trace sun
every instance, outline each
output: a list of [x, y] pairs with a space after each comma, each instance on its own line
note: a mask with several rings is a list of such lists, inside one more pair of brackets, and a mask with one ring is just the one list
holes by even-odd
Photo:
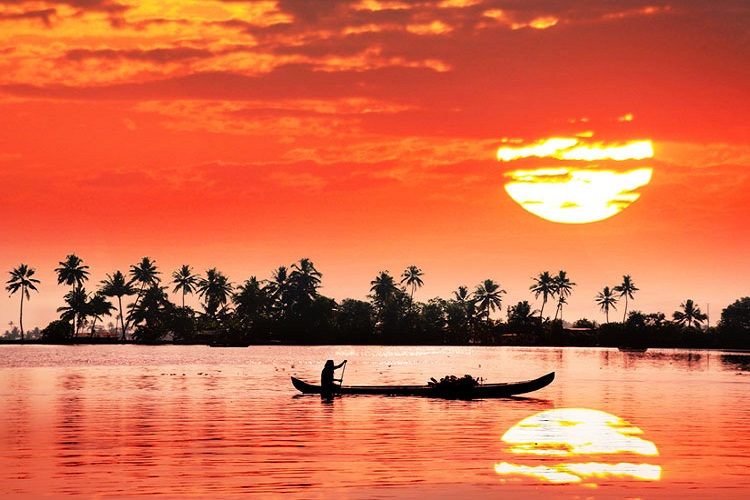
[[642, 438], [643, 431], [617, 416], [597, 410], [577, 408], [565, 408], [544, 411], [520, 421], [503, 435], [502, 441], [509, 445], [508, 452], [519, 459], [495, 464], [495, 473], [504, 476], [525, 476], [552, 483], [579, 483], [593, 485], [606, 478], [617, 479], [655, 481], [661, 478], [661, 466], [644, 462], [646, 457], [655, 457], [659, 454], [655, 444]]
[[[497, 154], [498, 160], [505, 162], [544, 163], [536, 168], [518, 169], [507, 173], [505, 189], [509, 196], [526, 210], [549, 221], [561, 223], [580, 224], [601, 221], [619, 213], [640, 197], [638, 190], [650, 182], [653, 168], [641, 165], [642, 161], [653, 157], [653, 147], [651, 141], [634, 141], [621, 145], [608, 145], [600, 143], [586, 143], [580, 138], [551, 138], [526, 146], [506, 146], [499, 148]], [[638, 168], [622, 168], [622, 164], [634, 165], [638, 163]]]

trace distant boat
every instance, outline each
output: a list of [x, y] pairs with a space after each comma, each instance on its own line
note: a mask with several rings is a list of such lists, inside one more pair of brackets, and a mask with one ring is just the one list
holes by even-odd
[[635, 352], [640, 353], [648, 351], [648, 347], [633, 347], [622, 346], [617, 348], [622, 352]]
[[[536, 379], [521, 382], [482, 384], [468, 387], [464, 386], [456, 386], [442, 387], [438, 384], [416, 385], [368, 386], [344, 386], [336, 387], [334, 394], [357, 395], [417, 396], [450, 399], [469, 399], [504, 398], [536, 391], [548, 385], [554, 380], [555, 372], [551, 372]], [[290, 377], [296, 389], [305, 394], [321, 394], [321, 386], [307, 383], [294, 377]]]
[[234, 342], [230, 342], [214, 341], [208, 344], [211, 347], [248, 347], [252, 344], [250, 342], [242, 341]]

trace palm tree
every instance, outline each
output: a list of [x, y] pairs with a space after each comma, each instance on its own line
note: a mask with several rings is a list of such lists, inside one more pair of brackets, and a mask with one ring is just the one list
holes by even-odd
[[80, 328], [84, 322], [88, 311], [88, 295], [84, 288], [75, 288], [65, 295], [64, 300], [67, 305], [57, 308], [57, 312], [61, 312], [61, 320], [68, 322], [72, 322], [74, 330], [74, 336], [78, 336]]
[[126, 340], [126, 330], [123, 316], [122, 299], [123, 296], [127, 296], [134, 295], [136, 292], [131, 283], [126, 281], [125, 277], [121, 271], [117, 270], [113, 275], [106, 274], [106, 279], [101, 281], [102, 286], [101, 293], [105, 296], [118, 298], [119, 313], [122, 331], [121, 336], [122, 341]]
[[264, 313], [269, 303], [269, 296], [267, 290], [262, 287], [260, 281], [254, 276], [252, 276], [242, 284], [237, 287], [237, 291], [233, 294], [232, 299], [235, 305], [235, 314], [241, 318], [251, 318], [258, 317]]
[[398, 292], [398, 288], [393, 278], [388, 271], [381, 271], [381, 273], [372, 281], [370, 290], [376, 302], [382, 306], [392, 301], [396, 296]]
[[502, 301], [501, 295], [507, 292], [503, 289], [501, 289], [499, 284], [490, 279], [486, 279], [481, 284], [477, 286], [474, 293], [475, 301], [478, 307], [479, 312], [485, 312], [488, 324], [490, 320], [490, 312], [500, 308]]
[[457, 290], [453, 292], [456, 301], [462, 304], [467, 304], [470, 300], [470, 295], [468, 291], [468, 287], [464, 286], [460, 286]]
[[560, 270], [557, 275], [553, 278], [555, 294], [558, 296], [558, 304], [555, 316], [556, 320], [559, 314], [562, 321], [562, 309], [564, 304], [567, 304], [567, 297], [571, 295], [573, 287], [577, 285], [567, 277], [566, 271]]
[[[58, 284], [65, 284], [72, 287], [71, 293], [81, 289], [84, 282], [88, 280], [89, 272], [89, 266], [83, 264], [83, 260], [79, 258], [76, 254], [68, 254], [65, 261], [59, 262], [60, 267], [54, 269], [58, 276]], [[78, 330], [77, 326], [81, 321], [76, 321], [75, 312], [73, 312], [72, 322], [74, 326], [75, 335], [77, 336]]]
[[292, 264], [288, 281], [290, 290], [293, 295], [292, 300], [295, 302], [302, 302], [306, 304], [311, 304], [318, 295], [317, 290], [321, 283], [322, 274], [317, 270], [311, 260], [307, 258], [303, 258], [297, 263]]
[[175, 286], [172, 293], [182, 292], [182, 307], [185, 308], [185, 297], [186, 293], [195, 293], [198, 282], [198, 277], [192, 273], [192, 268], [188, 265], [182, 265], [180, 269], [176, 270], [172, 274], [173, 281], [172, 282]]
[[21, 341], [24, 342], [23, 313], [24, 296], [27, 300], [31, 300], [29, 290], [38, 291], [35, 285], [40, 283], [39, 279], [33, 278], [36, 270], [23, 263], [9, 272], [11, 279], [7, 281], [6, 289], [12, 295], [21, 290], [20, 309], [20, 316], [19, 321], [20, 327]]
[[468, 342], [473, 336], [473, 329], [477, 318], [475, 304], [467, 286], [459, 286], [457, 290], [453, 292], [454, 298], [446, 304], [446, 318], [449, 324], [448, 327], [451, 338], [463, 343]]
[[141, 340], [145, 339], [150, 341], [158, 339], [164, 332], [165, 322], [167, 318], [165, 313], [170, 309], [171, 304], [168, 300], [165, 289], [157, 284], [153, 284], [142, 292], [142, 301], [133, 303], [128, 306], [130, 310], [128, 316], [128, 322], [138, 326], [133, 335]]
[[507, 310], [508, 324], [515, 326], [522, 326], [534, 324], [536, 319], [534, 315], [538, 311], [532, 311], [531, 306], [528, 301], [520, 301], [514, 306], [509, 306]]
[[614, 287], [614, 291], [619, 293], [619, 298], [625, 297], [625, 307], [623, 315], [623, 322], [624, 324], [627, 312], [628, 304], [628, 298], [633, 299], [633, 294], [639, 290], [635, 285], [633, 281], [629, 275], [623, 275], [623, 279], [622, 284]]
[[691, 327], [693, 323], [700, 324], [707, 319], [707, 315], [701, 312], [700, 308], [694, 304], [693, 300], [689, 299], [680, 305], [683, 311], [675, 311], [673, 314], [673, 318], [678, 324], [683, 325], [687, 322], [687, 327]]
[[232, 293], [232, 286], [227, 277], [215, 268], [206, 271], [206, 277], [200, 279], [197, 285], [197, 289], [200, 297], [205, 299], [204, 308], [208, 317], [215, 319], [221, 307], [225, 306]]
[[415, 266], [411, 264], [402, 274], [402, 278], [400, 282], [401, 284], [405, 284], [407, 287], [411, 288], [410, 299], [413, 300], [413, 295], [416, 289], [423, 286], [423, 281], [421, 278], [423, 274], [422, 270]]
[[534, 282], [530, 288], [530, 291], [534, 292], [536, 298], [538, 299], [539, 295], [542, 295], [543, 299], [543, 303], [540, 312], [540, 319], [543, 320], [543, 309], [549, 297], [554, 297], [556, 292], [555, 279], [548, 271], [541, 272], [538, 277], [532, 278]]
[[595, 301], [599, 305], [601, 310], [605, 312], [606, 322], [609, 323], [608, 315], [610, 308], [617, 310], [615, 306], [617, 299], [614, 295], [613, 291], [607, 286], [605, 286], [602, 291], [597, 294]]
[[60, 267], [56, 268], [55, 271], [58, 276], [58, 284], [65, 284], [74, 288], [80, 288], [84, 282], [88, 280], [89, 272], [89, 266], [83, 264], [83, 260], [73, 253], [67, 256], [65, 261], [59, 262]]
[[272, 273], [272, 279], [268, 281], [267, 289], [270, 295], [277, 308], [282, 311], [286, 310], [286, 303], [288, 298], [289, 286], [289, 279], [288, 268], [285, 266], [280, 266]]
[[109, 316], [115, 308], [111, 303], [107, 301], [104, 294], [98, 292], [90, 299], [87, 305], [87, 314], [93, 318], [91, 329], [91, 338], [95, 334], [95, 323], [105, 315]]
[[143, 257], [140, 263], [136, 265], [131, 265], [129, 273], [131, 277], [131, 283], [139, 283], [140, 285], [138, 293], [138, 298], [142, 295], [143, 290], [148, 286], [149, 287], [159, 284], [161, 280], [158, 275], [161, 274], [156, 265], [156, 261], [151, 261], [149, 257]]

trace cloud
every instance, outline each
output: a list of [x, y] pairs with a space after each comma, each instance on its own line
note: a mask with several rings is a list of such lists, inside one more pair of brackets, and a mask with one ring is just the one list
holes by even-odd
[[177, 61], [209, 58], [215, 56], [210, 50], [187, 47], [171, 47], [169, 48], [158, 48], [147, 50], [126, 50], [104, 49], [95, 50], [89, 49], [75, 49], [67, 51], [64, 57], [69, 60], [74, 61], [81, 61], [89, 59], [127, 60], [144, 61], [162, 64]]
[[[580, 128], [566, 122], [572, 116], [588, 116], [593, 121], [633, 113], [639, 120], [608, 125], [619, 136], [626, 124], [635, 136], [674, 134], [674, 140], [706, 136], [739, 138], [746, 135], [741, 117], [749, 105], [743, 93], [749, 82], [742, 62], [750, 56], [748, 34], [738, 29], [748, 9], [738, 2], [718, 2], [716, 9], [671, 7], [665, 2], [618, 2], [543, 0], [531, 2], [503, 2], [474, 0], [428, 1], [235, 2], [206, 0], [198, 10], [189, 2], [169, 6], [134, 2], [119, 15], [123, 22], [113, 31], [108, 12], [118, 11], [116, 1], [54, 1], [43, 5], [58, 9], [50, 30], [42, 30], [27, 20], [3, 21], [3, 34], [10, 50], [0, 60], [0, 91], [17, 96], [63, 99], [195, 100], [322, 99], [363, 98], [411, 108], [394, 123], [379, 115], [364, 120], [370, 131], [383, 132], [392, 127], [408, 135], [491, 136], [580, 132]], [[0, 16], [21, 15], [43, 4], [15, 1], [0, 7]]]
[[5, 21], [14, 21], [30, 19], [31, 20], [40, 20], [46, 27], [50, 28], [52, 19], [57, 13], [56, 9], [50, 9], [44, 9], [24, 11], [14, 12], [0, 12], [0, 22]]
[[131, 7], [112, 0], [52, 0], [46, 3], [70, 6], [81, 11], [98, 12], [103, 12], [111, 14], [120, 14], [128, 10]]

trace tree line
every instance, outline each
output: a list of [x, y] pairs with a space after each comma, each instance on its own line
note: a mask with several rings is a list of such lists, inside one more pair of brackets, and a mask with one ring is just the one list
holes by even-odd
[[[368, 300], [345, 299], [339, 302], [320, 294], [322, 275], [308, 257], [291, 264], [276, 268], [268, 281], [253, 276], [236, 286], [216, 267], [197, 275], [191, 266], [184, 264], [164, 280], [155, 260], [146, 257], [123, 273], [120, 269], [109, 274], [90, 292], [85, 288], [90, 276], [89, 267], [76, 254], [69, 254], [55, 270], [58, 285], [69, 287], [58, 310], [59, 318], [40, 331], [43, 342], [69, 342], [96, 335], [96, 327], [107, 316], [115, 316], [114, 328], [120, 341], [148, 343], [215, 343], [221, 345], [244, 345], [275, 342], [294, 344], [338, 343], [355, 344], [450, 344], [603, 345], [746, 346], [750, 337], [750, 298], [744, 297], [724, 309], [717, 328], [703, 328], [707, 317], [691, 299], [684, 301], [669, 321], [663, 313], [646, 314], [628, 309], [638, 290], [631, 275], [623, 275], [621, 284], [604, 287], [593, 299], [605, 316], [602, 326], [584, 318], [573, 323], [573, 328], [563, 328], [563, 310], [576, 285], [563, 269], [554, 275], [545, 270], [531, 279], [530, 294], [542, 301], [540, 309], [535, 311], [527, 300], [507, 307], [506, 321], [492, 318], [492, 313], [501, 310], [505, 290], [494, 279], [486, 279], [472, 289], [460, 285], [450, 299], [434, 298], [426, 302], [416, 302], [413, 295], [424, 283], [422, 270], [412, 264], [398, 278], [383, 270], [370, 282]], [[20, 295], [20, 340], [24, 341], [23, 306], [40, 284], [32, 267], [22, 263], [10, 271], [6, 291]], [[608, 314], [624, 301], [622, 321], [611, 323]], [[185, 305], [185, 296], [197, 294], [201, 311]], [[553, 317], [543, 315], [548, 301], [556, 306]], [[169, 300], [168, 289], [180, 296], [180, 305]], [[123, 300], [133, 300], [123, 309]]]

